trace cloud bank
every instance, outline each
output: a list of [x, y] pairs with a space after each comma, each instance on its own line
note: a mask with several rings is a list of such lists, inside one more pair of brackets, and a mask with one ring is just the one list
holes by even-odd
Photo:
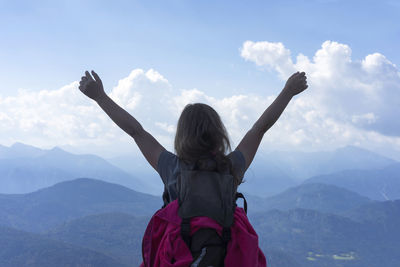
[[[352, 60], [349, 45], [326, 41], [311, 59], [301, 53], [293, 60], [290, 50], [280, 43], [245, 41], [241, 48], [241, 56], [246, 60], [276, 72], [283, 82], [296, 70], [306, 71], [308, 78], [309, 88], [301, 94], [294, 97], [278, 121], [265, 135], [261, 148], [267, 150], [301, 150], [306, 151], [334, 149], [346, 145], [356, 145], [376, 151], [391, 151], [400, 155], [400, 121], [395, 117], [399, 113], [400, 101], [400, 76], [398, 68], [383, 55], [378, 53], [365, 56], [362, 60]], [[53, 146], [67, 146], [80, 151], [87, 149], [87, 153], [91, 153], [100, 147], [114, 155], [125, 153], [137, 148], [133, 140], [114, 124], [94, 101], [88, 98], [79, 91], [77, 81], [56, 90], [43, 90], [39, 91], [19, 90], [16, 96], [0, 97], [0, 136], [2, 144], [9, 145], [17, 141], [47, 148]], [[170, 84], [168, 80], [155, 70], [134, 69], [127, 77], [120, 80], [116, 86], [107, 92], [110, 97], [129, 112], [169, 150], [173, 149], [172, 144], [179, 114], [186, 104], [196, 102], [207, 103], [214, 107], [221, 116], [235, 146], [262, 113], [275, 99], [276, 95], [265, 97], [261, 95], [229, 95], [223, 98], [217, 98], [198, 89], [179, 90]]]
[[302, 100], [312, 107], [315, 112], [322, 113], [324, 118], [329, 118], [339, 123], [348, 124], [360, 129], [373, 131], [386, 136], [400, 136], [400, 120], [395, 119], [400, 110], [400, 74], [398, 68], [383, 55], [378, 53], [367, 55], [363, 60], [355, 60], [351, 59], [352, 50], [348, 45], [330, 41], [326, 41], [311, 59], [302, 54], [297, 55], [296, 60], [292, 61], [290, 50], [284, 47], [282, 43], [258, 42], [246, 41], [241, 48], [241, 56], [246, 60], [251, 61], [261, 66], [266, 66], [276, 71], [284, 79], [297, 70], [304, 71], [308, 74], [309, 92], [302, 96]]

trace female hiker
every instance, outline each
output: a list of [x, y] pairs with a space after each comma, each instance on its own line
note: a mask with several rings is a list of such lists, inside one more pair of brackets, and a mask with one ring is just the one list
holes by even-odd
[[137, 120], [113, 101], [105, 92], [100, 78], [93, 70], [91, 74], [87, 70], [80, 82], [79, 89], [87, 96], [95, 101], [117, 125], [133, 138], [147, 161], [159, 174], [165, 186], [163, 197], [165, 206], [154, 215], [147, 228], [143, 240], [143, 266], [231, 266], [266, 266], [265, 258], [258, 246], [258, 237], [248, 221], [243, 209], [236, 208], [235, 201], [236, 191], [253, 159], [264, 135], [280, 116], [292, 98], [303, 91], [308, 87], [304, 72], [296, 72], [287, 81], [284, 87], [276, 99], [264, 112], [232, 152], [227, 132], [217, 112], [208, 105], [199, 103], [187, 105], [182, 112], [178, 121], [174, 145], [176, 155], [168, 151], [149, 133], [141, 125]]

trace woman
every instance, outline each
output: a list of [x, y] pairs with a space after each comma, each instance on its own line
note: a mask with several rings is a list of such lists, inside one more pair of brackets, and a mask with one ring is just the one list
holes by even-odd
[[[150, 134], [142, 127], [138, 121], [113, 101], [105, 92], [101, 81], [98, 75], [92, 70], [93, 78], [87, 70], [80, 82], [79, 89], [86, 95], [97, 102], [100, 106], [116, 124], [133, 138], [148, 162], [160, 175], [165, 186], [163, 198], [165, 205], [172, 202], [178, 198], [177, 183], [182, 165], [196, 164], [199, 169], [208, 170], [228, 170], [234, 179], [234, 187], [235, 191], [242, 181], [245, 172], [251, 164], [260, 143], [265, 133], [277, 120], [293, 96], [298, 94], [308, 88], [304, 72], [296, 72], [288, 79], [282, 91], [275, 100], [265, 111], [243, 138], [235, 150], [230, 153], [230, 144], [227, 132], [219, 116], [215, 110], [207, 105], [199, 103], [186, 105], [179, 118], [174, 144], [176, 155], [168, 151]], [[266, 266], [265, 259], [261, 251], [253, 249], [254, 254], [253, 258], [260, 257], [259, 266]], [[248, 225], [247, 229], [255, 235], [254, 230]], [[232, 262], [242, 266], [237, 260], [231, 258]], [[186, 258], [188, 264], [192, 261], [192, 257]], [[165, 261], [168, 265], [171, 259], [167, 258]], [[256, 266], [254, 262], [246, 265]], [[150, 258], [159, 258], [152, 254]], [[244, 224], [248, 223], [247, 219], [244, 219]], [[141, 266], [154, 266], [144, 264]], [[164, 266], [159, 264], [155, 266]], [[149, 255], [152, 253], [150, 249]]]

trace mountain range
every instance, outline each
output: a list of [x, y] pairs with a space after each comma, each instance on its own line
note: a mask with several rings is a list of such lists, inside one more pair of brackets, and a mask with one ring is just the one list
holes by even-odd
[[0, 266], [6, 267], [10, 266], [29, 266], [52, 267], [56, 266], [60, 267], [77, 266], [93, 266], [116, 267], [128, 267], [114, 259], [103, 254], [90, 249], [79, 247], [63, 242], [50, 239], [40, 235], [17, 230], [0, 225]]
[[[380, 169], [398, 162], [368, 150], [353, 146], [346, 146], [332, 151], [309, 152], [291, 151], [281, 151], [259, 152], [256, 156], [244, 177], [245, 182], [241, 185], [240, 190], [246, 193], [261, 197], [265, 197], [274, 195], [294, 186], [298, 185], [309, 178], [319, 175], [325, 175], [346, 170], [364, 170], [366, 171]], [[142, 177], [149, 177], [149, 180], [158, 182], [159, 177], [155, 176], [154, 172], [141, 155], [126, 155], [107, 159], [114, 165], [132, 174], [136, 174]]]
[[395, 163], [379, 169], [369, 170], [346, 170], [325, 175], [320, 175], [309, 178], [303, 183], [321, 183], [339, 186], [376, 200], [392, 200], [400, 198], [400, 163]]
[[[10, 147], [0, 146], [0, 193], [12, 194], [21, 193], [28, 193], [64, 181], [82, 177], [94, 178], [122, 185], [137, 191], [161, 196], [163, 189], [162, 182], [156, 171], [152, 169], [141, 155], [122, 156], [106, 160], [98, 156], [89, 154], [81, 155], [73, 154], [56, 147], [49, 150], [41, 149], [20, 143], [16, 143]], [[367, 173], [394, 165], [398, 162], [367, 150], [351, 146], [347, 146], [334, 151], [318, 152], [289, 152], [279, 151], [259, 153], [245, 174], [244, 181], [240, 188], [243, 192], [261, 197], [271, 196], [297, 185], [309, 178], [331, 175], [335, 176], [347, 171], [356, 171]], [[384, 194], [375, 197], [370, 193], [366, 195], [373, 199], [385, 199]], [[345, 187], [363, 194], [352, 187]], [[392, 199], [390, 193], [387, 199]]]
[[254, 199], [252, 196], [248, 197], [248, 203], [251, 208], [248, 209], [251, 214], [253, 208], [255, 212], [261, 212], [275, 209], [285, 211], [298, 208], [303, 209], [310, 209], [326, 213], [341, 214], [365, 204], [372, 203], [370, 199], [352, 191], [337, 186], [317, 183], [308, 183], [290, 188], [281, 193], [271, 197]]
[[[260, 154], [245, 176], [246, 182], [239, 187], [247, 198], [249, 219], [259, 236], [259, 243], [267, 258], [269, 267], [348, 266], [400, 266], [400, 197], [400, 172], [399, 163], [371, 152], [352, 147], [346, 147], [326, 154], [320, 153], [275, 152], [276, 157], [266, 154]], [[142, 192], [160, 192], [151, 187], [157, 177], [149, 178], [140, 164], [132, 164], [140, 178], [94, 155], [75, 155], [57, 148], [45, 150], [22, 144], [15, 144], [11, 147], [0, 146], [0, 207], [0, 266], [137, 266], [141, 261], [141, 241], [144, 230], [152, 214], [162, 206], [161, 197]], [[8, 187], [19, 192], [4, 193], [10, 183], [16, 187]]]
[[[253, 215], [251, 221], [260, 238], [260, 245], [266, 252], [268, 247], [279, 248], [292, 256], [300, 266], [352, 266], [356, 267], [367, 266], [398, 266], [400, 262], [400, 231], [398, 227], [393, 227], [391, 220], [399, 221], [400, 215], [398, 211], [400, 207], [400, 201], [389, 201], [381, 203], [380, 208], [372, 204], [367, 204], [359, 208], [357, 220], [352, 219], [355, 214], [350, 210], [347, 217], [306, 209], [295, 209], [286, 211], [274, 210]], [[393, 211], [379, 218], [379, 224], [374, 220], [366, 220], [378, 212], [382, 208]]]
[[98, 179], [119, 184], [138, 191], [151, 193], [155, 192], [154, 186], [147, 182], [145, 177], [136, 177], [116, 167], [105, 160], [97, 156], [88, 154], [84, 155], [78, 155], [67, 152], [57, 147], [49, 150], [44, 150], [20, 143], [16, 143], [10, 147], [0, 147], [0, 193], [10, 194], [27, 193], [35, 191], [39, 189], [53, 185], [59, 182], [75, 179], [81, 177], [86, 177]]
[[26, 231], [33, 232], [42, 232], [50, 229], [64, 222], [85, 216], [90, 215], [111, 212], [121, 212], [138, 216], [146, 215], [150, 215], [162, 206], [161, 198], [135, 191], [119, 185], [97, 180], [85, 178], [82, 178], [71, 181], [62, 182], [47, 188], [26, 194], [16, 194], [10, 195], [4, 194], [0, 194], [0, 225], [4, 225]]
[[[256, 199], [260, 201], [257, 205], [249, 204], [249, 210], [255, 210], [248, 216], [259, 237], [260, 246], [269, 261], [269, 266], [392, 266], [397, 266], [400, 260], [400, 231], [398, 227], [400, 220], [400, 200], [380, 202], [370, 200], [355, 193], [336, 186], [320, 184], [303, 184], [273, 197]], [[99, 180], [85, 178], [61, 183], [32, 193], [19, 195], [0, 195], [1, 227], [0, 236], [6, 238], [9, 244], [17, 244], [27, 239], [21, 258], [26, 260], [32, 257], [31, 251], [49, 250], [48, 245], [54, 243], [55, 256], [64, 248], [60, 244], [68, 244], [70, 253], [80, 255], [75, 259], [86, 262], [92, 253], [100, 253], [105, 262], [112, 260], [117, 262], [115, 266], [132, 266], [141, 262], [141, 238], [151, 215], [160, 207], [161, 202], [159, 198], [134, 191], [119, 185], [109, 183]], [[18, 261], [17, 252], [9, 249], [6, 255], [0, 253], [0, 262], [5, 262], [4, 266], [14, 266], [9, 263]], [[48, 255], [48, 261], [53, 263], [53, 259]], [[34, 240], [38, 240], [38, 246], [34, 245]], [[20, 251], [21, 247], [16, 245], [15, 249]]]

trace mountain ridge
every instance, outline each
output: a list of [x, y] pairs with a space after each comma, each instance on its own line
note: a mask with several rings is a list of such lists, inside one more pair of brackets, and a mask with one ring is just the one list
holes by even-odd
[[161, 207], [162, 203], [161, 197], [157, 197], [135, 191], [117, 184], [108, 183], [100, 180], [85, 178], [80, 178], [72, 181], [67, 181], [27, 194], [16, 194], [10, 195], [0, 194], [0, 224], [31, 232], [43, 232], [63, 222], [84, 216], [89, 215], [107, 212], [124, 212], [129, 214], [142, 215], [149, 215], [153, 213]]
[[342, 187], [368, 197], [375, 200], [383, 200], [396, 199], [400, 198], [400, 163], [394, 163], [380, 169], [372, 170], [346, 170], [326, 175], [320, 175], [312, 177], [304, 181], [303, 183], [322, 183], [334, 185]]

